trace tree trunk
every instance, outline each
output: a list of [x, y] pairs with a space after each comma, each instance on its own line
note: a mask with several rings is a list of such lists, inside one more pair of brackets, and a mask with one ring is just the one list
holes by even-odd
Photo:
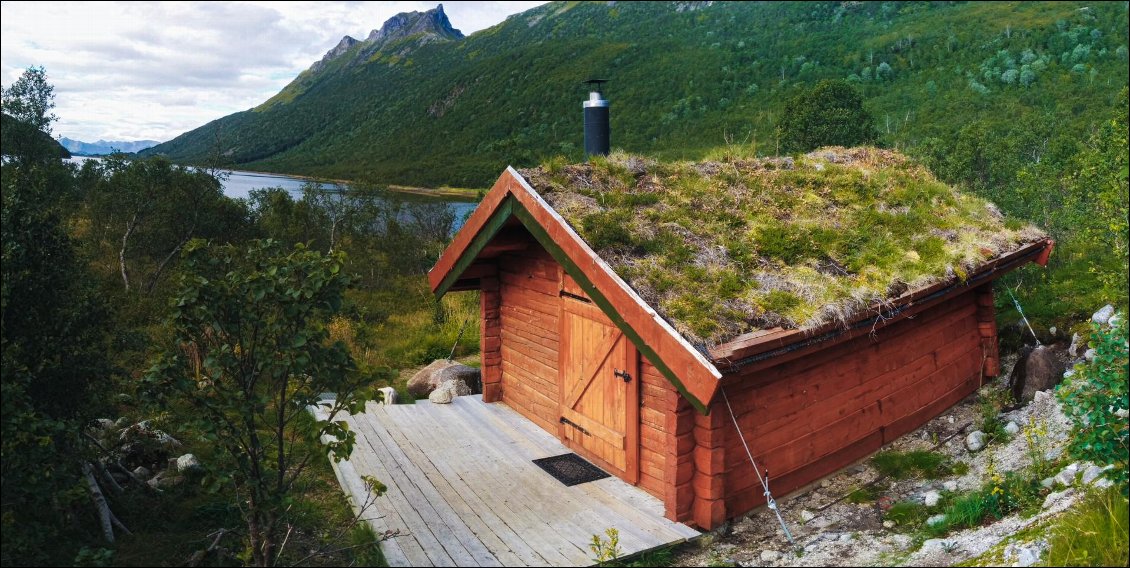
[[187, 235], [178, 243], [162, 261], [150, 276], [149, 280], [146, 287], [146, 294], [151, 294], [160, 276], [166, 268], [168, 264], [187, 242], [191, 239], [194, 232], [195, 224], [189, 230]]
[[122, 245], [119, 252], [119, 256], [120, 270], [126, 292], [130, 291], [130, 284], [125, 256], [128, 240], [135, 228], [139, 215], [135, 213], [130, 221], [127, 225], [127, 229], [122, 238]]

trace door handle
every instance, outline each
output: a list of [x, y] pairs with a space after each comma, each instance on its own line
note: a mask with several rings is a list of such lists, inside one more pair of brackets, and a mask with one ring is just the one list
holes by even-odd
[[614, 373], [615, 376], [623, 379], [626, 384], [632, 380], [631, 376], [626, 370], [616, 369]]

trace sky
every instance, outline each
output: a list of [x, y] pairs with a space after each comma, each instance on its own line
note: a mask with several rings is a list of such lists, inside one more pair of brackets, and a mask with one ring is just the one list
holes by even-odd
[[[361, 40], [398, 12], [432, 10], [434, 2], [12, 2], [0, 2], [0, 80], [7, 88], [28, 66], [43, 66], [56, 95], [54, 135], [85, 141], [150, 139], [164, 141], [220, 117], [254, 107], [272, 96], [339, 42], [345, 34]], [[444, 2], [444, 9], [453, 26], [467, 35], [502, 22], [506, 17], [545, 2]]]

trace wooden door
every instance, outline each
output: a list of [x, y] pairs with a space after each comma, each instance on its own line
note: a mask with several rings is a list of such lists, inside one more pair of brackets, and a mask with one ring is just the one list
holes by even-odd
[[639, 431], [639, 397], [638, 354], [633, 344], [595, 305], [571, 294], [562, 294], [560, 355], [561, 415], [560, 437], [568, 447], [619, 477], [633, 483], [638, 481]]

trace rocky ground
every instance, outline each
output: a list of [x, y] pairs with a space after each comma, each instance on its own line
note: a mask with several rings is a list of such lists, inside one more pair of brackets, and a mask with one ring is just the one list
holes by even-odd
[[[952, 565], [977, 559], [994, 564], [1030, 566], [1047, 544], [1039, 539], [1039, 531], [1024, 531], [1067, 509], [1077, 499], [1076, 489], [1063, 486], [1084, 483], [1075, 476], [1093, 469], [1084, 464], [1045, 481], [1049, 494], [1039, 512], [1026, 518], [1015, 514], [988, 525], [949, 534], [943, 539], [925, 539], [918, 526], [899, 526], [884, 516], [891, 504], [907, 500], [934, 505], [940, 495], [980, 488], [993, 472], [1019, 471], [1031, 465], [1030, 439], [1049, 460], [1061, 459], [1071, 425], [1051, 392], [1037, 392], [1032, 403], [999, 416], [1008, 431], [1001, 440], [989, 440], [983, 449], [971, 452], [969, 438], [981, 422], [980, 400], [1007, 387], [1003, 378], [966, 399], [942, 415], [883, 449], [901, 451], [932, 450], [969, 465], [966, 473], [935, 480], [912, 479], [876, 484], [885, 488], [875, 501], [854, 505], [845, 496], [881, 476], [870, 460], [865, 460], [795, 494], [779, 499], [779, 506], [797, 544], [791, 546], [771, 511], [762, 508], [677, 552], [672, 565], [695, 566], [751, 566]], [[1091, 482], [1095, 471], [1081, 477]]]

